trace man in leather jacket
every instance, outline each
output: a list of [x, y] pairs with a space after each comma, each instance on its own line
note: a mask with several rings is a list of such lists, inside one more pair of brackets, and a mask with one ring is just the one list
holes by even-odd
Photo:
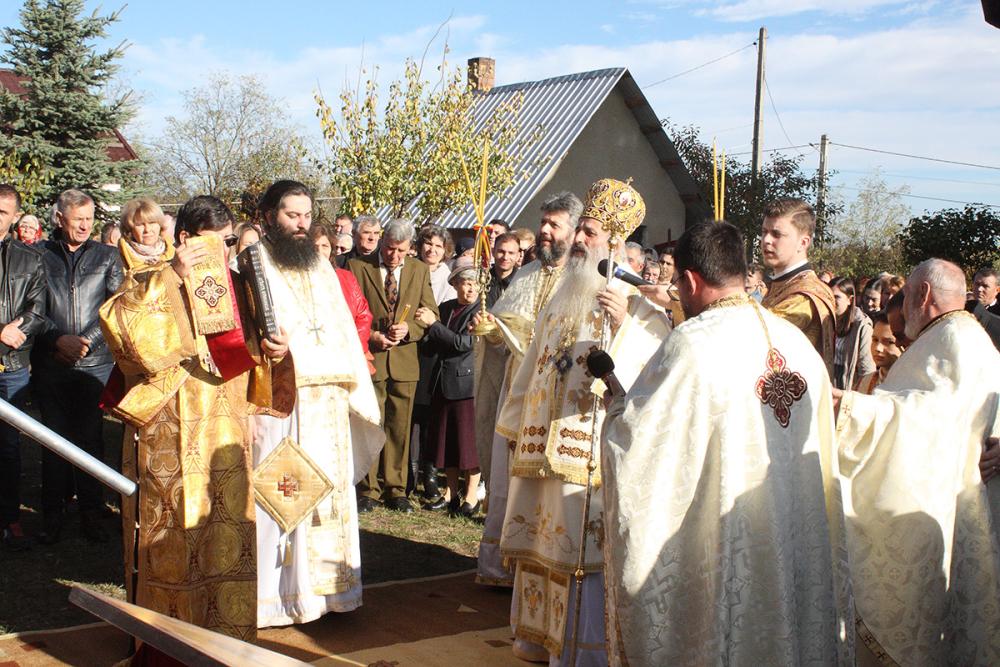
[[[40, 255], [37, 251], [15, 239], [9, 232], [20, 209], [21, 199], [16, 189], [7, 184], [0, 184], [0, 397], [22, 409], [29, 389], [29, 356], [33, 341], [44, 325], [45, 285]], [[24, 536], [19, 521], [21, 457], [18, 431], [5, 423], [0, 423], [0, 541], [7, 550], [21, 551], [30, 547], [30, 540]]]
[[[86, 194], [77, 190], [66, 190], [60, 196], [56, 204], [57, 236], [41, 245], [47, 285], [46, 295], [47, 315], [46, 328], [40, 336], [33, 355], [32, 384], [43, 420], [46, 425], [100, 460], [103, 456], [102, 413], [98, 405], [101, 393], [114, 363], [101, 331], [98, 312], [101, 305], [116, 292], [123, 279], [119, 254], [115, 248], [90, 239], [94, 218], [94, 201]], [[61, 532], [64, 506], [71, 480], [75, 477], [82, 533], [89, 541], [104, 542], [109, 538], [99, 520], [104, 492], [99, 482], [47, 450], [43, 450], [42, 469], [42, 498], [44, 529], [37, 537], [39, 542], [50, 544], [58, 540]]]

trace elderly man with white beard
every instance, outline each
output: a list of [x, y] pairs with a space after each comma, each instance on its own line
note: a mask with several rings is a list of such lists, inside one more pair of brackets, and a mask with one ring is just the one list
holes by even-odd
[[1000, 665], [1000, 544], [998, 540], [995, 486], [988, 491], [984, 483], [993, 475], [979, 467], [984, 440], [999, 435], [1000, 355], [974, 317], [965, 311], [965, 277], [958, 265], [934, 258], [917, 265], [904, 285], [905, 335], [913, 341], [872, 395], [833, 392], [840, 402], [837, 423], [840, 473], [845, 480], [845, 512], [851, 572], [857, 613], [858, 665]]
[[[588, 493], [588, 476], [594, 489], [600, 484], [600, 467], [588, 472], [588, 462], [601, 460], [598, 449], [604, 407], [598, 399], [605, 387], [586, 370], [587, 354], [601, 347], [605, 318], [610, 325], [610, 339], [605, 347], [616, 363], [616, 375], [626, 390], [671, 328], [666, 314], [618, 279], [608, 285], [597, 269], [599, 261], [608, 257], [613, 231], [618, 243], [640, 224], [646, 209], [639, 194], [626, 183], [605, 178], [591, 187], [577, 227], [567, 266], [557, 291], [539, 315], [532, 340], [517, 371], [497, 422], [497, 433], [512, 443], [509, 494], [500, 545], [501, 554], [516, 565], [511, 620], [515, 636], [514, 655], [526, 660], [565, 664], [575, 638], [576, 665], [606, 665], [602, 567], [603, 515], [599, 493]], [[583, 547], [580, 629], [574, 638], [575, 576]], [[588, 494], [591, 501], [586, 530], [583, 525]]]

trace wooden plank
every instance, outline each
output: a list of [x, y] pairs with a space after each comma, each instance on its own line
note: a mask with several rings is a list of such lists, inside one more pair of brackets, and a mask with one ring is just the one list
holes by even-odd
[[73, 586], [69, 598], [72, 603], [184, 664], [196, 667], [225, 667], [229, 665], [237, 665], [255, 667], [305, 667], [309, 664], [277, 653], [114, 598], [80, 586]]

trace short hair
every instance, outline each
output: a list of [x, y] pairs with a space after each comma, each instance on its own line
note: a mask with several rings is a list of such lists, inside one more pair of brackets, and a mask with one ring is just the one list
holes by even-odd
[[335, 217], [335, 221], [339, 221], [345, 219], [349, 221], [353, 221], [352, 220], [351, 216], [345, 213], [340, 213]]
[[26, 222], [33, 222], [41, 227], [41, 223], [37, 216], [30, 214], [25, 214], [19, 219], [17, 223], [19, 227]]
[[0, 198], [14, 198], [15, 202], [15, 209], [16, 211], [21, 209], [22, 201], [21, 196], [17, 190], [13, 185], [6, 183], [2, 183], [0, 186]]
[[844, 277], [834, 277], [828, 285], [832, 289], [838, 289], [853, 300], [855, 300], [856, 292], [854, 283], [851, 279]]
[[112, 233], [116, 230], [120, 231], [119, 223], [111, 221], [104, 224], [101, 229], [100, 239], [102, 243], [107, 243], [110, 241]]
[[437, 237], [441, 239], [444, 247], [444, 259], [446, 260], [451, 257], [454, 252], [454, 241], [449, 231], [441, 226], [433, 224], [426, 224], [421, 227], [417, 233], [415, 245], [418, 252], [423, 244], [433, 238]]
[[645, 254], [641, 244], [633, 241], [628, 241], [624, 244], [625, 250], [638, 250], [641, 255], [645, 256]]
[[873, 324], [877, 324], [879, 323], [887, 325], [889, 324], [888, 317], [886, 309], [882, 309], [868, 314]]
[[787, 216], [791, 216], [791, 222], [802, 234], [813, 237], [816, 229], [816, 216], [813, 207], [803, 200], [796, 198], [783, 198], [772, 201], [765, 205], [763, 213], [764, 218], [775, 218]]
[[570, 226], [575, 227], [578, 223], [583, 210], [583, 204], [579, 198], [573, 193], [567, 191], [563, 191], [546, 197], [541, 204], [540, 209], [543, 213], [560, 212], [564, 212], [568, 213]]
[[[152, 198], [142, 197], [125, 202], [120, 217], [120, 231], [125, 236], [131, 236], [134, 221], [146, 223], [155, 221], [162, 229], [164, 214], [162, 209]], [[104, 233], [102, 229], [102, 242], [104, 239]], [[110, 237], [110, 230], [107, 235]]]
[[301, 182], [286, 179], [276, 181], [270, 185], [260, 199], [258, 205], [258, 211], [263, 216], [272, 211], [277, 210], [285, 197], [297, 195], [307, 196], [312, 202], [313, 198], [311, 190]]
[[996, 281], [1000, 282], [1000, 277], [995, 269], [991, 267], [983, 267], [976, 271], [973, 277], [973, 280], [980, 278], [988, 278], [992, 277]]
[[699, 274], [708, 285], [718, 287], [737, 281], [742, 285], [746, 279], [747, 271], [743, 236], [736, 227], [725, 221], [699, 223], [692, 226], [680, 237], [674, 252], [675, 270], [678, 276], [688, 270]]
[[499, 235], [494, 241], [494, 248], [503, 244], [513, 242], [519, 245], [519, 241], [518, 237], [515, 233], [511, 232], [506, 232]]
[[176, 216], [175, 238], [179, 243], [179, 238], [182, 231], [191, 236], [195, 236], [200, 232], [205, 230], [214, 231], [222, 229], [235, 222], [232, 212], [224, 202], [214, 196], [206, 195], [201, 195], [192, 198], [182, 205]]
[[675, 251], [674, 247], [667, 247], [660, 251], [659, 255], [661, 259], [665, 256], [673, 256]]
[[496, 225], [501, 225], [505, 230], [509, 232], [511, 228], [509, 223], [502, 219], [497, 218], [492, 220], [488, 223], [489, 226]]
[[966, 288], [965, 277], [961, 270], [953, 263], [937, 258], [932, 258], [922, 262], [915, 267], [911, 274], [911, 279], [918, 282], [927, 282], [930, 286], [933, 295], [937, 297], [949, 295], [966, 295]]
[[372, 215], [363, 214], [354, 219], [353, 226], [353, 230], [355, 233], [360, 232], [362, 227], [375, 227], [381, 229], [382, 225], [378, 218]]
[[60, 193], [55, 205], [57, 211], [61, 214], [65, 214], [68, 209], [74, 208], [88, 204], [94, 204], [93, 198], [83, 191], [76, 189], [68, 189]]
[[764, 270], [761, 265], [754, 263], [748, 264], [747, 274], [755, 274], [759, 273], [763, 276]]
[[340, 241], [346, 239], [350, 244], [353, 249], [353, 235], [346, 233], [341, 233], [336, 236], [336, 241]]
[[658, 263], [659, 256], [656, 250], [652, 248], [645, 248], [643, 251], [646, 257], [647, 264], [649, 262]]
[[412, 242], [415, 235], [415, 231], [413, 223], [408, 220], [402, 218], [390, 220], [386, 225], [383, 231], [383, 240], [395, 243], [400, 243], [406, 241]]
[[536, 235], [529, 229], [523, 227], [512, 230], [510, 233], [516, 236], [520, 245], [520, 241], [528, 241], [533, 245], [536, 241]]

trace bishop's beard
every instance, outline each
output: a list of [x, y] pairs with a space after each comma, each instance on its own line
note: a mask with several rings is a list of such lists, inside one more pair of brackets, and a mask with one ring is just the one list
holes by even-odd
[[273, 260], [279, 268], [294, 270], [309, 270], [317, 265], [320, 257], [313, 241], [307, 236], [297, 237], [291, 232], [273, 224], [268, 230], [267, 237], [270, 242], [270, 253]]
[[[559, 324], [561, 331], [578, 331], [585, 320], [591, 317], [598, 305], [596, 298], [598, 292], [604, 287], [606, 279], [598, 272], [598, 265], [601, 258], [599, 253], [580, 244], [574, 244], [574, 251], [569, 258], [558, 289], [549, 302], [549, 313]], [[578, 254], [581, 249], [585, 254]]]

